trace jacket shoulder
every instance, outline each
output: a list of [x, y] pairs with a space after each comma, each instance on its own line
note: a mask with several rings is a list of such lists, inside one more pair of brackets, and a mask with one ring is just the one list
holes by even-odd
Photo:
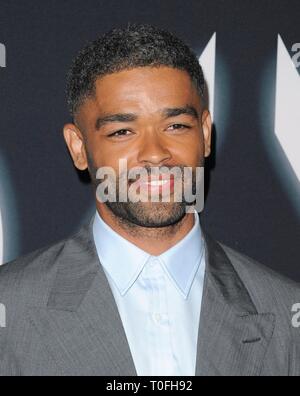
[[279, 273], [251, 258], [245, 254], [239, 252], [219, 242], [225, 253], [231, 262], [236, 271], [248, 290], [249, 293], [255, 303], [265, 309], [269, 309], [278, 307], [285, 306], [290, 310], [293, 304], [300, 303], [300, 284], [289, 278]]
[[52, 245], [41, 248], [0, 266], [0, 301], [7, 300], [11, 302], [16, 301], [25, 303], [28, 302], [33, 303], [43, 301], [43, 296], [46, 298], [50, 287], [55, 276], [58, 262], [58, 258], [62, 253], [68, 240], [66, 239], [58, 242]]

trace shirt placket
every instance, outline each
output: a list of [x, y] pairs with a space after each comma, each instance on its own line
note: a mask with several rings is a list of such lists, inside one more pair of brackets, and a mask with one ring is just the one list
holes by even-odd
[[174, 358], [174, 353], [171, 340], [171, 328], [172, 322], [168, 311], [167, 298], [167, 288], [165, 274], [160, 264], [159, 260], [155, 258], [151, 258], [145, 267], [144, 278], [149, 285], [150, 299], [149, 324], [149, 339], [150, 353], [149, 355], [151, 371], [153, 375], [172, 375], [176, 370], [176, 362]]

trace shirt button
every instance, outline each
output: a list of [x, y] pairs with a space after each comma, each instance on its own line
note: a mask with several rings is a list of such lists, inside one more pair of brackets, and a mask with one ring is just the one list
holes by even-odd
[[153, 320], [156, 324], [165, 325], [168, 323], [168, 315], [165, 313], [154, 313], [152, 314]]
[[157, 259], [152, 259], [150, 262], [150, 266], [153, 267], [157, 265], [158, 263], [159, 265], [159, 260]]
[[153, 316], [153, 318], [156, 323], [160, 323], [162, 318], [161, 314], [157, 313], [154, 313]]

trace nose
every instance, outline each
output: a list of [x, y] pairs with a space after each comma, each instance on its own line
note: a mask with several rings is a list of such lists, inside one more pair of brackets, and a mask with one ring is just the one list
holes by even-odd
[[147, 137], [144, 137], [138, 153], [138, 162], [144, 165], [157, 166], [163, 165], [167, 161], [171, 160], [171, 154], [162, 138], [157, 133], [148, 131]]

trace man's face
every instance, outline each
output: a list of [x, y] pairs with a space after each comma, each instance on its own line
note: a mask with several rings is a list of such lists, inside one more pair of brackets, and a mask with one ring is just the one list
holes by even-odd
[[[95, 97], [86, 99], [79, 109], [76, 119], [76, 126], [68, 123], [64, 128], [64, 136], [76, 166], [80, 169], [89, 168], [93, 182], [97, 184], [95, 173], [99, 167], [111, 167], [119, 175], [119, 159], [126, 160], [128, 170], [135, 167], [142, 167], [148, 171], [152, 167], [196, 167], [203, 166], [205, 156], [210, 154], [211, 119], [207, 110], [203, 111], [199, 95], [187, 72], [168, 67], [140, 67], [107, 75], [96, 80]], [[172, 190], [169, 202], [134, 202], [96, 203], [100, 211], [107, 207], [118, 217], [128, 222], [146, 227], [159, 227], [177, 223], [185, 214], [185, 202], [174, 202]]]

